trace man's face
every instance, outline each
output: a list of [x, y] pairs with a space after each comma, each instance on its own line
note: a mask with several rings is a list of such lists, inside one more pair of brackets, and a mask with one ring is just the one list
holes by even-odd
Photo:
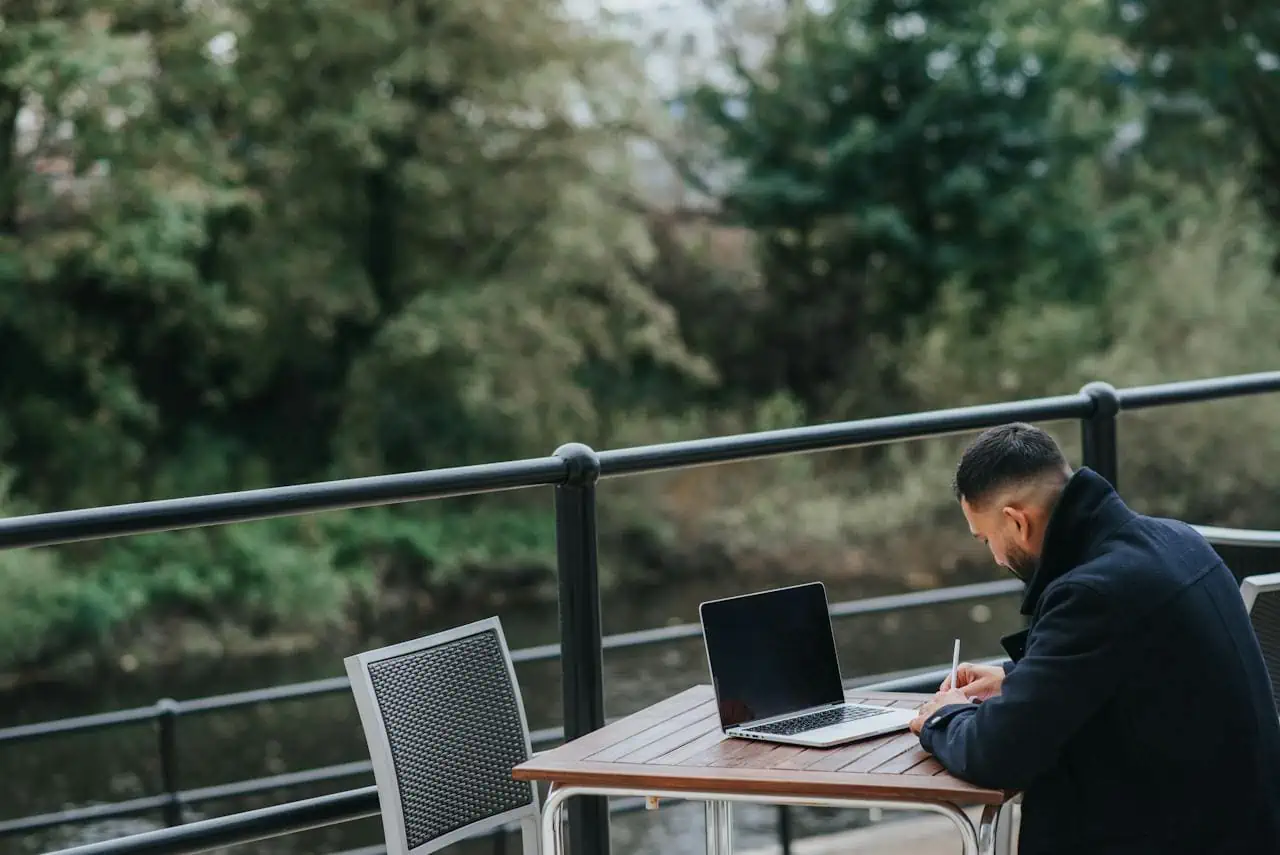
[[987, 508], [975, 508], [962, 498], [961, 507], [972, 534], [988, 546], [995, 562], [1023, 581], [1029, 580], [1038, 566], [1039, 556], [1033, 551], [1030, 535], [1029, 520], [1024, 510], [995, 501]]

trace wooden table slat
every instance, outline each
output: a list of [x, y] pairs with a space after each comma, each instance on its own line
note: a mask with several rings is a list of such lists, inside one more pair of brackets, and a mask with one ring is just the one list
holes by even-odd
[[582, 759], [597, 751], [644, 731], [650, 727], [706, 701], [705, 686], [695, 686], [657, 704], [632, 714], [585, 735], [543, 753], [529, 762], [554, 755], [559, 760], [574, 758]]
[[[715, 706], [713, 702], [705, 702], [671, 717], [656, 721], [651, 725], [629, 737], [604, 747], [584, 758], [597, 762], [618, 760], [628, 754], [642, 749], [659, 740], [672, 735], [682, 736], [690, 729], [706, 722], [718, 722], [718, 718], [714, 718]], [[705, 732], [705, 725], [698, 732]]]
[[677, 765], [694, 769], [711, 766], [722, 766], [726, 767], [747, 765], [754, 766], [762, 764], [764, 754], [770, 754], [775, 747], [772, 743], [758, 742], [735, 738], [728, 738]]
[[713, 729], [695, 738], [691, 741], [665, 754], [652, 758], [648, 762], [657, 765], [682, 765], [690, 758], [699, 754], [707, 748], [729, 739], [720, 730], [717, 723]]
[[930, 759], [908, 770], [905, 774], [912, 775], [918, 775], [929, 776], [946, 771], [937, 760], [931, 757]]
[[[710, 713], [692, 722], [689, 726], [654, 739], [648, 743], [617, 758], [622, 762], [635, 763], [648, 762], [677, 749], [709, 733], [723, 736], [719, 729], [719, 718], [712, 704], [694, 708], [700, 711], [706, 710]], [[598, 756], [591, 759], [600, 759]]]
[[864, 754], [841, 768], [841, 770], [853, 773], [874, 771], [877, 767], [891, 760], [904, 752], [910, 751], [919, 745], [919, 740], [917, 736], [909, 732], [895, 734], [887, 740], [882, 740], [875, 749]]
[[920, 746], [917, 739], [915, 746], [890, 760], [876, 767], [872, 771], [879, 773], [891, 773], [904, 774], [917, 765], [930, 759], [931, 755]]

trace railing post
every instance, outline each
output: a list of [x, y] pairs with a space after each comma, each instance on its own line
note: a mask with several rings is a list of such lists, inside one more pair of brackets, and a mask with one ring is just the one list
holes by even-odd
[[1117, 418], [1120, 408], [1120, 402], [1116, 389], [1106, 382], [1091, 382], [1083, 387], [1081, 392], [1092, 399], [1094, 406], [1091, 415], [1081, 421], [1082, 434], [1083, 462], [1111, 483], [1113, 487], [1118, 487], [1118, 463]]
[[[567, 470], [565, 482], [555, 487], [556, 528], [564, 727], [566, 740], [576, 739], [605, 725], [603, 677], [602, 621], [599, 593], [595, 486], [600, 474], [600, 462], [596, 453], [586, 445], [571, 442], [558, 448], [554, 454], [566, 462]], [[568, 806], [569, 855], [609, 855], [609, 804], [604, 797], [577, 798]]]
[[778, 809], [777, 826], [781, 855], [792, 855], [792, 837], [793, 837], [790, 806], [780, 805]]
[[183, 809], [179, 793], [177, 777], [177, 760], [176, 727], [179, 711], [176, 701], [166, 698], [158, 701], [156, 705], [158, 711], [157, 724], [158, 747], [161, 787], [168, 798], [163, 809], [164, 820], [170, 828], [184, 823]]

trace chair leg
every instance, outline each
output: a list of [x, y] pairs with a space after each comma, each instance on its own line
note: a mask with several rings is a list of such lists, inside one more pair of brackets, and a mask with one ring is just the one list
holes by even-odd
[[537, 817], [532, 817], [521, 821], [520, 827], [522, 846], [522, 855], [541, 855], [541, 839], [539, 822]]

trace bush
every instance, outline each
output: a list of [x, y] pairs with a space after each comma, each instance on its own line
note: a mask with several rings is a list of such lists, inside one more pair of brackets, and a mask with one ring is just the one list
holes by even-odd
[[65, 628], [71, 616], [75, 585], [62, 572], [54, 556], [46, 551], [0, 550], [0, 603], [4, 603], [5, 615], [0, 621], [0, 666], [23, 665], [34, 661], [42, 654], [46, 653], [52, 639]]
[[[1280, 290], [1270, 266], [1273, 250], [1262, 215], [1229, 184], [1209, 196], [1185, 190], [1169, 239], [1122, 263], [1108, 297], [1099, 307], [1022, 306], [1008, 312], [989, 337], [970, 334], [972, 320], [963, 301], [957, 299], [906, 355], [911, 386], [922, 405], [949, 406], [993, 399], [992, 384], [1004, 399], [1073, 391], [1088, 380], [1103, 379], [1119, 387], [1274, 369], [1280, 362]], [[1183, 405], [1121, 416], [1121, 488], [1150, 512], [1187, 517], [1196, 522], [1253, 520], [1254, 524], [1280, 525], [1280, 519], [1262, 498], [1280, 491], [1280, 443], [1274, 440], [1280, 419], [1280, 396], [1272, 395], [1205, 405]]]

